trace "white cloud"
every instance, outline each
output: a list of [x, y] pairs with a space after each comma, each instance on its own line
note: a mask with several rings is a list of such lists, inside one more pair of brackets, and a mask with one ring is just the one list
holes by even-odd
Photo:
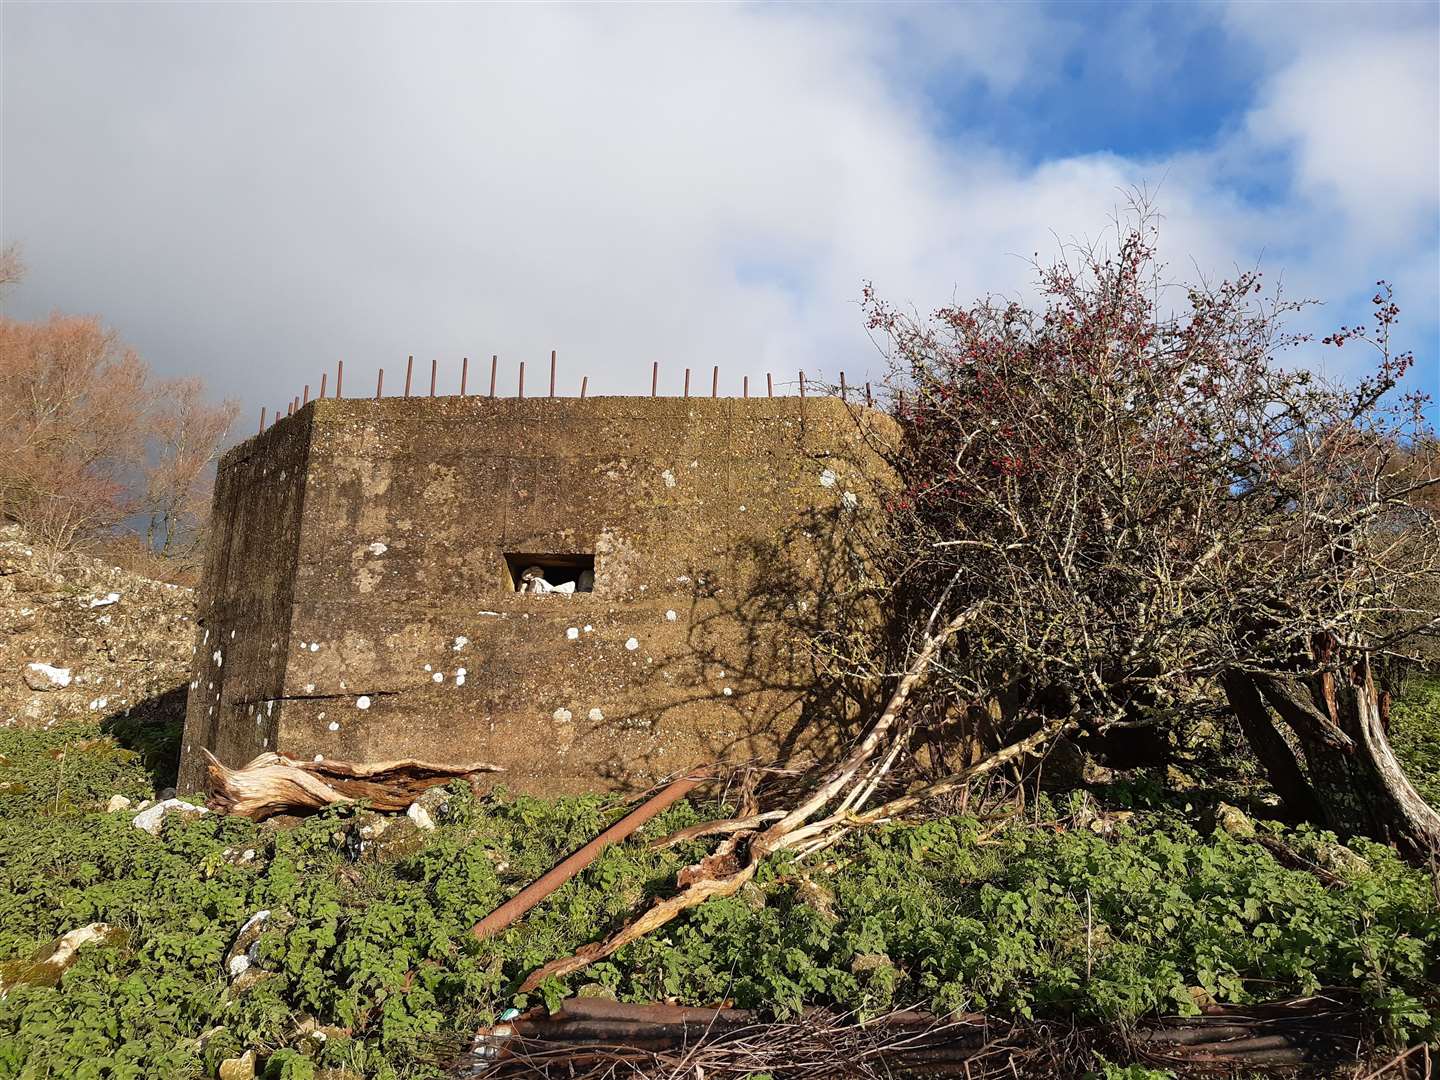
[[[343, 7], [8, 7], [5, 16], [4, 236], [24, 241], [33, 273], [11, 308], [22, 315], [54, 307], [99, 311], [163, 370], [203, 370], [218, 389], [274, 408], [344, 356], [349, 393], [365, 392], [382, 362], [394, 389], [407, 352], [447, 365], [452, 388], [461, 356], [500, 354], [508, 386], [518, 359], [531, 361], [531, 389], [551, 347], [561, 350], [563, 392], [589, 374], [592, 393], [648, 390], [650, 360], [660, 360], [670, 390], [689, 364], [704, 388], [716, 363], [733, 393], [743, 373], [858, 370], [875, 361], [855, 305], [862, 279], [923, 308], [985, 292], [1015, 293], [1030, 279], [1027, 256], [1054, 252], [1055, 238], [1099, 235], [1128, 185], [1160, 182], [1168, 247], [1221, 274], [1266, 252], [1309, 292], [1344, 296], [1388, 263], [1423, 274], [1435, 255], [1434, 38], [1356, 29], [1339, 48], [1318, 35], [1272, 66], [1247, 121], [1203, 151], [1148, 161], [1097, 153], [1032, 165], [961, 130], [941, 139], [922, 84], [938, 72], [1003, 94], [1031, 81], [1050, 82], [1063, 27], [1036, 8], [908, 8], [899, 19], [813, 8]], [[1256, 160], [1294, 161], [1294, 186], [1263, 202], [1246, 195]], [[1392, 108], [1384, 125], [1365, 121], [1356, 85], [1381, 66]], [[1272, 28], [1236, 17], [1234, 32], [1269, 42]], [[1395, 138], [1378, 152], [1367, 146], [1383, 125]], [[1167, 68], [1133, 59], [1131, 79]], [[1428, 91], [1423, 47], [1432, 44]]]

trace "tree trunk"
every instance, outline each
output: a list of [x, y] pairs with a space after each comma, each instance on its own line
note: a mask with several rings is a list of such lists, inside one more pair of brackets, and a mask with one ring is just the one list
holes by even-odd
[[1272, 786], [1280, 797], [1291, 819], [1295, 821], [1323, 820], [1324, 809], [1288, 743], [1276, 726], [1252, 677], [1235, 669], [1224, 674], [1220, 681], [1229, 702], [1253, 751], [1265, 769]]
[[[1368, 657], [1362, 656], [1356, 663], [1342, 667], [1338, 676], [1328, 671], [1311, 679], [1229, 672], [1221, 681], [1249, 740], [1290, 809], [1343, 835], [1365, 835], [1392, 844], [1408, 859], [1425, 863], [1440, 849], [1440, 814], [1423, 800], [1408, 781], [1389, 743]], [[1288, 745], [1272, 722], [1263, 702], [1268, 701], [1295, 734], [1305, 758], [1305, 776]]]

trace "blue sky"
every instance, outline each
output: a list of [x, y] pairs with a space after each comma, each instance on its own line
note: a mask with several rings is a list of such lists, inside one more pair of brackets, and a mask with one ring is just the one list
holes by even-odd
[[[1404, 342], [1422, 359], [1414, 383], [1436, 390], [1440, 329], [1440, 5], [1425, 3], [591, 6], [6, 5], [0, 6], [4, 120], [0, 232], [23, 245], [31, 276], [7, 301], [9, 313], [98, 312], [164, 374], [199, 373], [251, 413], [285, 401], [343, 356], [351, 385], [372, 384], [374, 369], [437, 357], [452, 384], [462, 356], [501, 355], [504, 377], [561, 351], [562, 385], [588, 374], [592, 393], [648, 391], [650, 361], [662, 362], [662, 385], [678, 391], [684, 367], [722, 366], [723, 385], [737, 392], [742, 376], [863, 375], [880, 367], [855, 306], [862, 280], [922, 310], [988, 292], [1025, 295], [1031, 254], [1053, 255], [1058, 241], [1098, 237], [1131, 186], [1157, 191], [1164, 254], [1178, 272], [1218, 276], [1258, 262], [1292, 292], [1326, 300], [1309, 327], [1363, 319], [1375, 278], [1393, 278], [1404, 313]], [[1353, 374], [1350, 350], [1299, 358], [1337, 376]]]

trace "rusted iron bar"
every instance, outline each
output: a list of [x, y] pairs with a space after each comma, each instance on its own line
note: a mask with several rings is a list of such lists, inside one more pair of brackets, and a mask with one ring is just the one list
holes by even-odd
[[322, 400], [326, 398], [328, 373], [323, 371], [318, 396]]
[[294, 410], [294, 401], [293, 399], [288, 403], [287, 410], [287, 418], [293, 416]]
[[382, 397], [383, 389], [383, 368], [379, 368], [377, 372], [377, 383], [375, 397], [378, 401]]
[[432, 357], [430, 380], [430, 388], [429, 397], [436, 397], [437, 369], [438, 363], [437, 358]]
[[868, 380], [865, 385], [866, 403], [868, 407], [873, 407], [873, 399], [871, 387], [871, 384]]
[[847, 397], [847, 388], [845, 374], [843, 370], [839, 373], [840, 389], [840, 395], [843, 401], [845, 401]]
[[518, 399], [524, 399], [524, 393], [525, 361], [521, 361], [519, 364], [518, 389]]
[[410, 395], [412, 383], [413, 365], [413, 355], [407, 356], [407, 362], [405, 379], [403, 396], [407, 399]]
[[712, 398], [718, 398], [718, 364], [712, 368]]
[[799, 371], [799, 396], [804, 399], [805, 396], [805, 375], [803, 371]]
[[766, 377], [767, 393], [767, 397], [773, 397], [773, 379], [772, 374], [767, 372]]
[[335, 398], [338, 399], [342, 397], [343, 369], [343, 359], [337, 362], [337, 377], [335, 387]]
[[587, 396], [588, 382], [588, 375], [582, 378], [580, 397], [584, 400]]
[[490, 373], [489, 397], [493, 399], [496, 395], [496, 381], [498, 362], [498, 354], [492, 354], [492, 363]]
[[742, 378], [742, 392], [744, 398], [748, 399], [749, 395], [748, 390], [748, 385], [749, 383], [748, 374]]
[[684, 374], [684, 397], [689, 398], [690, 380], [690, 369], [686, 367]]
[[266, 408], [262, 406], [260, 413], [259, 433], [263, 434], [265, 428], [265, 424], [267, 412]]
[[482, 940], [504, 929], [587, 866], [609, 845], [622, 841], [651, 819], [701, 784], [714, 778], [708, 774], [688, 776], [675, 780], [506, 902], [475, 924], [471, 931], [474, 937]]
[[303, 388], [302, 407], [308, 403], [309, 399], [309, 384], [304, 384]]
[[468, 375], [468, 357], [462, 357], [462, 371], [460, 385], [460, 396], [466, 396], [466, 391]]
[[552, 349], [550, 357], [550, 368], [549, 397], [554, 398], [556, 395], [556, 380], [557, 360], [556, 351]]
[[658, 386], [658, 361], [652, 363], [652, 374], [651, 397], [657, 396]]

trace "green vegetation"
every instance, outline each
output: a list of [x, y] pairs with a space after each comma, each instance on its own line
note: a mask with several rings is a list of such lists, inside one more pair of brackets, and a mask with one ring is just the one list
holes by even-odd
[[[520, 1003], [513, 990], [530, 969], [610, 931], [703, 850], [699, 843], [658, 854], [633, 841], [611, 851], [507, 933], [478, 944], [466, 932], [478, 918], [622, 812], [619, 803], [597, 797], [550, 800], [455, 793], [438, 830], [352, 862], [342, 838], [362, 812], [344, 807], [287, 827], [214, 816], [168, 821], [157, 839], [132, 826], [132, 813], [102, 811], [110, 794], [150, 795], [152, 780], [141, 759], [92, 729], [0, 734], [0, 962], [22, 960], [60, 934], [97, 920], [125, 930], [125, 942], [84, 947], [57, 987], [18, 985], [0, 1003], [0, 1078], [214, 1077], [219, 1061], [255, 1047], [271, 1075], [301, 1079], [343, 1068], [367, 1077], [432, 1077], [477, 1026]], [[1126, 1023], [1161, 1013], [1193, 1013], [1197, 1000], [1256, 1001], [1337, 986], [1355, 987], [1393, 1041], [1440, 1035], [1434, 965], [1440, 952], [1440, 915], [1430, 880], [1377, 844], [1260, 826], [1340, 874], [1342, 888], [1280, 865], [1263, 847], [1219, 831], [1205, 835], [1176, 810], [1142, 811], [1102, 836], [1082, 824], [1094, 811], [1079, 794], [1006, 825], [958, 817], [868, 831], [816, 863], [776, 860], [739, 896], [706, 904], [667, 929], [541, 995], [549, 1001], [584, 988], [629, 1000], [732, 1001], [783, 1012], [821, 1001], [872, 1011], [903, 1003]], [[240, 993], [221, 971], [240, 925], [262, 908], [274, 912], [258, 942], [258, 967], [269, 973]], [[645, 829], [651, 839], [710, 815], [716, 808], [677, 806]], [[1420, 711], [1435, 721], [1433, 684]], [[1397, 726], [1411, 727], [1414, 709], [1397, 712]], [[1114, 1066], [1107, 1076], [1153, 1075]]]
[[1413, 676], [1403, 697], [1393, 707], [1391, 736], [1392, 746], [1406, 771], [1408, 778], [1419, 793], [1433, 806], [1440, 806], [1440, 675]]

